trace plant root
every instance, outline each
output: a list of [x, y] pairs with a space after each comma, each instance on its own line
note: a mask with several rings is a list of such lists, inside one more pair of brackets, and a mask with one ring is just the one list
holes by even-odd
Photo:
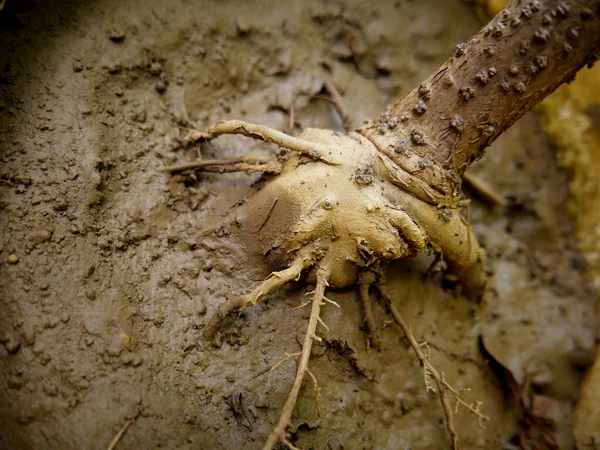
[[286, 362], [291, 359], [297, 359], [300, 355], [301, 357], [301, 352], [296, 352], [298, 353], [291, 353], [293, 354], [286, 353], [286, 357], [282, 359], [271, 367], [269, 370], [269, 372], [276, 370], [277, 368]]
[[482, 199], [491, 205], [496, 206], [507, 207], [507, 200], [498, 193], [486, 182], [480, 178], [469, 173], [465, 172], [463, 175], [463, 180], [470, 188], [474, 190], [477, 195]]
[[277, 175], [281, 173], [282, 167], [282, 163], [275, 158], [264, 157], [260, 156], [243, 156], [243, 157], [219, 160], [201, 160], [188, 163], [165, 167], [161, 169], [163, 172], [170, 173], [180, 172], [188, 170], [201, 170], [207, 172], [217, 172], [219, 173], [244, 171], [248, 173], [261, 172]]
[[[390, 295], [386, 287], [380, 283], [374, 284], [384, 300], [395, 321], [400, 327], [408, 340], [413, 350], [423, 366], [426, 391], [435, 391], [429, 380], [430, 377], [435, 381], [446, 418], [447, 428], [451, 438], [452, 445], [452, 449], [458, 450], [458, 435], [454, 426], [454, 414], [458, 409], [459, 406], [463, 406], [472, 414], [477, 417], [479, 427], [484, 428], [483, 423], [490, 418], [481, 413], [480, 409], [482, 402], [478, 401], [474, 404], [465, 402], [461, 397], [458, 391], [451, 386], [445, 379], [443, 373], [438, 373], [431, 363], [429, 357], [430, 349], [426, 342], [419, 344], [416, 340], [410, 328], [404, 321], [393, 303]], [[448, 396], [448, 391], [452, 394], [456, 402], [456, 405], [453, 412]], [[422, 348], [426, 348], [427, 356], [423, 353]]]
[[319, 419], [321, 418], [320, 401], [321, 393], [321, 389], [318, 384], [318, 382], [316, 378], [312, 372], [306, 367], [306, 372], [310, 377], [313, 382], [313, 385], [315, 393], [315, 400], [318, 417]]
[[214, 335], [221, 325], [222, 321], [230, 314], [235, 311], [241, 311], [249, 304], [255, 305], [261, 299], [267, 295], [279, 289], [288, 282], [298, 278], [304, 270], [312, 266], [315, 262], [315, 258], [312, 254], [307, 256], [300, 256], [287, 268], [278, 272], [272, 272], [259, 286], [249, 293], [245, 295], [232, 297], [227, 300], [211, 318], [204, 331], [205, 338], [210, 340]]
[[228, 120], [219, 122], [205, 132], [193, 130], [182, 140], [182, 146], [186, 146], [192, 143], [211, 140], [219, 136], [229, 134], [238, 134], [271, 143], [309, 157], [315, 160], [319, 160], [327, 164], [334, 165], [338, 164], [325, 158], [322, 154], [329, 153], [330, 149], [327, 146], [291, 136], [282, 132], [262, 125], [254, 124], [238, 120]]
[[363, 308], [364, 320], [364, 324], [366, 327], [368, 335], [368, 344], [372, 347], [378, 349], [381, 345], [375, 325], [371, 304], [371, 300], [369, 294], [369, 288], [375, 281], [375, 275], [371, 272], [360, 272], [358, 279], [358, 286], [359, 294]]
[[123, 436], [127, 430], [135, 421], [139, 415], [139, 413], [134, 417], [126, 420], [126, 421], [110, 443], [107, 448], [107, 450], [114, 450]]
[[[314, 340], [321, 341], [321, 338], [316, 335], [316, 329], [319, 323], [321, 307], [325, 304], [324, 299], [325, 290], [328, 284], [327, 279], [329, 275], [329, 271], [318, 266], [317, 271], [317, 283], [313, 294], [312, 307], [308, 325], [294, 382], [283, 409], [278, 423], [269, 436], [262, 450], [272, 450], [279, 441], [289, 446], [285, 431], [290, 423], [292, 415], [305, 374], [309, 371], [307, 368], [312, 346]], [[316, 384], [317, 402], [319, 395], [318, 386]]]
[[352, 129], [352, 125], [351, 121], [350, 116], [345, 107], [344, 108], [344, 103], [340, 93], [333, 83], [330, 81], [326, 80], [323, 85], [324, 89], [329, 93], [330, 99], [342, 121], [343, 128], [348, 131]]

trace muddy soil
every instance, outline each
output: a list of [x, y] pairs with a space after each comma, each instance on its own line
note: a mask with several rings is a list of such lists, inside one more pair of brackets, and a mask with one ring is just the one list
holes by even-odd
[[[295, 362], [289, 361], [273, 371], [268, 370], [287, 353], [298, 351], [309, 311], [296, 308], [310, 289], [301, 280], [226, 325], [214, 341], [206, 342], [201, 335], [205, 322], [228, 295], [244, 293], [270, 273], [262, 258], [248, 251], [250, 237], [218, 224], [266, 181], [257, 176], [200, 174], [195, 178], [166, 176], [159, 168], [176, 162], [248, 154], [273, 155], [275, 147], [232, 136], [189, 150], [176, 150], [177, 138], [193, 127], [201, 129], [222, 118], [241, 118], [297, 134], [309, 125], [342, 130], [340, 118], [322, 93], [323, 80], [331, 80], [341, 92], [354, 124], [376, 116], [392, 101], [418, 83], [481, 25], [470, 5], [459, 0], [298, 2], [250, 1], [211, 2], [118, 0], [22, 2], [9, 0], [1, 13], [0, 80], [0, 448], [106, 449], [124, 424], [131, 423], [116, 448], [258, 449], [277, 420], [294, 376]], [[397, 304], [419, 340], [428, 340], [434, 365], [472, 402], [483, 401], [482, 410], [490, 419], [483, 432], [465, 411], [457, 413], [456, 425], [464, 449], [511, 448], [522, 440], [574, 448], [571, 413], [578, 398], [583, 370], [593, 362], [597, 324], [594, 294], [582, 276], [584, 267], [566, 210], [567, 178], [556, 166], [552, 149], [533, 115], [527, 115], [497, 141], [472, 171], [510, 201], [506, 209], [488, 204], [471, 191], [470, 216], [477, 236], [488, 251], [489, 285], [480, 304], [456, 295], [440, 273], [424, 276], [433, 256], [400, 261], [389, 268], [388, 283]], [[356, 291], [330, 292], [341, 308], [324, 307], [323, 318], [330, 328], [309, 363], [322, 391], [317, 410], [313, 385], [305, 382], [291, 429], [293, 443], [300, 448], [446, 449], [450, 445], [437, 395], [425, 392], [421, 367], [381, 304], [375, 312], [382, 342], [381, 351], [368, 349]]]

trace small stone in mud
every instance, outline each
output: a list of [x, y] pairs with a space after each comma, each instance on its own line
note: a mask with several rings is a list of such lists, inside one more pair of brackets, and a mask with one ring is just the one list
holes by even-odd
[[148, 70], [151, 75], [158, 76], [163, 72], [163, 65], [161, 62], [157, 61], [153, 61], [148, 65]]
[[122, 363], [125, 365], [131, 365], [134, 359], [134, 355], [130, 352], [126, 352], [122, 354], [120, 358]]
[[112, 42], [119, 43], [124, 41], [126, 36], [125, 32], [119, 28], [114, 28], [110, 30], [109, 29], [108, 36], [109, 38]]
[[237, 34], [241, 36], [244, 35], [248, 34], [251, 30], [252, 29], [251, 25], [244, 20], [239, 18], [236, 21], [235, 26], [236, 24], [236, 30]]
[[44, 321], [44, 328], [55, 328], [60, 322], [60, 318], [54, 315], [52, 315], [47, 317]]
[[54, 397], [58, 395], [58, 388], [56, 384], [45, 384], [42, 388], [43, 392], [47, 395], [53, 397]]
[[39, 342], [36, 342], [32, 348], [32, 351], [35, 356], [40, 356], [43, 352], [44, 354], [45, 349], [44, 345], [38, 341]]
[[29, 239], [32, 244], [39, 245], [51, 239], [52, 233], [48, 230], [36, 230], [30, 234]]
[[34, 344], [36, 339], [35, 329], [31, 327], [31, 329], [24, 331], [21, 335], [25, 345], [30, 346]]
[[131, 336], [124, 332], [121, 332], [119, 335], [122, 341], [122, 343], [126, 349], [129, 349], [131, 344]]
[[14, 336], [10, 335], [11, 336], [8, 336], [4, 343], [6, 350], [10, 353], [16, 353], [19, 349], [21, 344], [20, 343]]
[[111, 63], [104, 65], [103, 68], [107, 70], [109, 74], [116, 74], [121, 72], [122, 68], [122, 66], [118, 63], [111, 62]]
[[269, 408], [269, 404], [265, 395], [261, 393], [259, 393], [256, 397], [256, 399], [254, 403], [255, 408], [265, 409]]
[[89, 290], [86, 290], [85, 294], [88, 299], [88, 300], [93, 301], [96, 299], [96, 294], [95, 290], [91, 289], [87, 289]]
[[56, 211], [66, 211], [68, 206], [67, 202], [63, 200], [59, 200], [53, 205], [53, 209]]
[[7, 258], [7, 262], [10, 264], [14, 265], [18, 263], [19, 261], [19, 259], [17, 255], [13, 253], [14, 254], [10, 254]]
[[222, 335], [218, 332], [217, 332], [214, 337], [212, 341], [212, 345], [216, 348], [220, 348], [221, 347], [223, 342], [222, 337]]
[[167, 87], [165, 82], [162, 80], [160, 80], [155, 83], [155, 90], [160, 94], [164, 94], [162, 93], [166, 92]]
[[13, 375], [8, 380], [8, 387], [11, 389], [19, 389], [22, 387], [23, 383], [22, 379], [18, 377]]

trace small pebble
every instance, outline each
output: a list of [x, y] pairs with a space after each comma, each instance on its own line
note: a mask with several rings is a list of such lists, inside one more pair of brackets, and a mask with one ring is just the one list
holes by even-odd
[[124, 31], [118, 28], [113, 28], [108, 32], [108, 36], [111, 41], [117, 43], [123, 42], [124, 41], [126, 36]]
[[66, 211], [68, 206], [68, 204], [63, 200], [59, 200], [53, 205], [53, 209], [56, 211]]
[[13, 253], [8, 256], [7, 261], [8, 263], [13, 265], [18, 263], [19, 261], [19, 259], [17, 255]]
[[155, 83], [155, 90], [160, 94], [164, 94], [162, 93], [166, 92], [167, 87], [165, 82], [161, 80], [160, 80]]

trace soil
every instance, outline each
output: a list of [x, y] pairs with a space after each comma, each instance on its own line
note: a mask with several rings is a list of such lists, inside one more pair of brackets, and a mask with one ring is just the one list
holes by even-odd
[[[260, 448], [279, 416], [294, 376], [295, 364], [290, 360], [272, 372], [268, 370], [287, 353], [298, 352], [309, 310], [296, 309], [311, 288], [301, 280], [227, 324], [211, 343], [201, 337], [205, 322], [228, 295], [246, 293], [271, 271], [261, 256], [251, 253], [250, 239], [220, 222], [265, 182], [260, 176], [201, 174], [194, 178], [162, 174], [161, 167], [177, 162], [251, 154], [273, 155], [276, 148], [241, 137], [227, 137], [188, 151], [176, 148], [177, 139], [193, 127], [202, 129], [221, 119], [239, 118], [295, 133], [312, 126], [342, 130], [341, 120], [321, 91], [325, 79], [339, 88], [354, 125], [379, 115], [391, 102], [420, 82], [481, 25], [470, 5], [459, 0], [302, 2], [234, 1], [211, 3], [105, 0], [61, 2], [9, 1], [1, 12], [0, 83], [0, 448], [106, 449], [121, 428], [132, 421], [116, 448]], [[490, 205], [469, 191], [472, 227], [488, 253], [489, 284], [480, 304], [456, 295], [440, 273], [424, 276], [434, 256], [398, 261], [388, 271], [388, 284], [398, 307], [418, 338], [429, 342], [435, 367], [471, 401], [483, 401], [482, 410], [490, 419], [483, 432], [465, 411], [457, 413], [456, 426], [464, 449], [509, 448], [526, 440], [574, 448], [571, 413], [578, 398], [583, 370], [593, 363], [597, 332], [596, 295], [583, 277], [585, 264], [576, 247], [572, 224], [565, 208], [568, 180], [555, 163], [553, 151], [534, 116], [529, 113], [488, 149], [486, 157], [470, 170], [510, 202], [507, 208]], [[425, 392], [421, 367], [381, 304], [374, 310], [383, 346], [379, 351], [367, 348], [360, 303], [355, 289], [328, 293], [342, 308], [324, 307], [322, 317], [329, 327], [309, 363], [322, 391], [317, 410], [313, 386], [306, 381], [291, 427], [293, 443], [302, 449], [378, 448], [445, 449], [450, 445], [438, 396]], [[296, 123], [292, 131], [289, 126], [291, 110]]]

